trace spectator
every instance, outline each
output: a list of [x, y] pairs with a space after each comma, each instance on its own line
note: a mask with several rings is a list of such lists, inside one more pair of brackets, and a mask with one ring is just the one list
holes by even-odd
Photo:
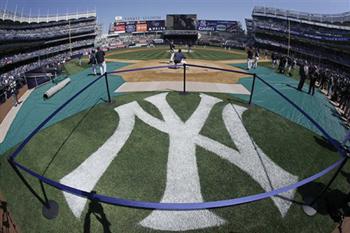
[[15, 107], [19, 104], [17, 96], [18, 92], [17, 88], [17, 84], [15, 78], [12, 76], [10, 76], [9, 79], [8, 78], [10, 92], [13, 99], [13, 106], [15, 106]]
[[252, 67], [253, 59], [253, 53], [252, 48], [249, 48], [247, 52], [247, 65], [249, 71]]
[[107, 72], [106, 68], [107, 70], [105, 59], [105, 52], [99, 47], [97, 48], [96, 59], [97, 63], [100, 69], [100, 73], [101, 75], [105, 73], [106, 72]]
[[254, 57], [253, 68], [256, 69], [258, 65], [259, 57], [260, 56], [259, 49], [256, 49], [254, 55]]
[[275, 67], [277, 64], [277, 56], [275, 52], [273, 52], [271, 56], [272, 62], [272, 68], [276, 68]]
[[315, 91], [315, 85], [316, 81], [318, 78], [318, 69], [316, 65], [310, 67], [310, 76], [309, 74], [310, 80], [309, 89], [308, 94], [314, 95]]
[[94, 49], [93, 49], [90, 54], [89, 59], [89, 63], [87, 64], [90, 64], [92, 68], [92, 71], [94, 75], [97, 75], [96, 70], [96, 63], [97, 65], [96, 57], [96, 53]]
[[303, 86], [305, 81], [307, 78], [309, 74], [309, 70], [308, 63], [307, 61], [303, 61], [305, 62], [300, 65], [299, 75], [300, 73], [300, 80], [298, 86], [297, 90], [302, 91]]

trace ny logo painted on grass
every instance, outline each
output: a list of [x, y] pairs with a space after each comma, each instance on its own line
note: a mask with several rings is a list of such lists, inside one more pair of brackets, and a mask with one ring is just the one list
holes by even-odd
[[[176, 203], [203, 202], [200, 185], [200, 178], [198, 172], [196, 157], [196, 146], [200, 146], [233, 164], [249, 175], [266, 191], [272, 190], [296, 182], [298, 178], [284, 170], [272, 161], [254, 142], [250, 137], [242, 122], [242, 115], [246, 108], [236, 105], [227, 104], [223, 109], [222, 116], [225, 126], [231, 138], [238, 150], [233, 149], [205, 136], [200, 133], [214, 105], [222, 101], [217, 98], [202, 94], [200, 103], [189, 119], [183, 122], [166, 101], [167, 92], [146, 98], [145, 100], [156, 106], [162, 115], [163, 120], [156, 118], [148, 113], [135, 101], [115, 108], [119, 116], [119, 124], [113, 135], [95, 152], [91, 155], [76, 169], [61, 179], [61, 183], [90, 192], [94, 187], [127, 141], [135, 125], [135, 118], [137, 117], [144, 122], [154, 128], [169, 135], [169, 147], [167, 168], [166, 187], [161, 202]], [[142, 226], [154, 229], [179, 231], [223, 225], [226, 221], [209, 210], [183, 211], [164, 211], [156, 210], [140, 222]], [[86, 199], [67, 193], [63, 193], [74, 215], [79, 218], [87, 202]], [[292, 202], [276, 197], [271, 198], [283, 217], [287, 212]], [[283, 194], [286, 199], [294, 197], [294, 190]]]

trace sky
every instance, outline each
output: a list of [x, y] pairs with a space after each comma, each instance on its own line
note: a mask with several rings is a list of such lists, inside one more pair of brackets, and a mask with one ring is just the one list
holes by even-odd
[[126, 17], [137, 16], [159, 16], [165, 20], [166, 14], [179, 13], [187, 14], [188, 13], [196, 13], [198, 19], [239, 20], [244, 27], [244, 18], [250, 18], [254, 6], [265, 6], [314, 13], [342, 13], [350, 10], [350, 0], [0, 0], [0, 9], [5, 9], [15, 11], [17, 5], [17, 12], [21, 12], [23, 7], [23, 13], [29, 15], [30, 10], [32, 15], [44, 15], [51, 14], [56, 15], [56, 12], [63, 14], [67, 12], [85, 12], [88, 10], [96, 10], [98, 23], [103, 24], [105, 32], [109, 24], [113, 22], [115, 16], [122, 16]]

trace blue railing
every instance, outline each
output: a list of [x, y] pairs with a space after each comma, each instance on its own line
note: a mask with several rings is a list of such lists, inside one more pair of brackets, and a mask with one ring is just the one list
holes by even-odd
[[[325, 169], [311, 176], [293, 184], [267, 192], [232, 199], [197, 203], [164, 203], [152, 202], [133, 200], [107, 196], [99, 194], [87, 192], [82, 190], [65, 185], [41, 175], [16, 161], [17, 157], [23, 149], [34, 136], [57, 114], [61, 111], [78, 96], [92, 86], [99, 80], [105, 77], [107, 88], [108, 97], [110, 102], [110, 96], [108, 86], [108, 74], [116, 74], [130, 72], [135, 72], [143, 70], [147, 70], [169, 68], [177, 68], [182, 66], [176, 66], [168, 65], [147, 67], [141, 68], [120, 70], [103, 74], [87, 85], [70, 98], [58, 108], [33, 130], [8, 158], [11, 165], [16, 171], [28, 188], [33, 192], [19, 172], [18, 168], [38, 179], [41, 183], [45, 183], [62, 191], [93, 200], [109, 204], [137, 208], [151, 209], [168, 210], [191, 210], [206, 209], [233, 206], [256, 201], [268, 198], [290, 191], [313, 181], [323, 176], [343, 164], [346, 160], [345, 152], [338, 142], [334, 139], [310, 116], [295, 103], [260, 77], [253, 73], [239, 71], [208, 66], [204, 66], [191, 64], [184, 64], [184, 91], [185, 93], [186, 71], [186, 67], [193, 67], [217, 70], [227, 72], [238, 73], [253, 76], [253, 82], [250, 99], [250, 103], [253, 97], [255, 80], [258, 79], [278, 94], [300, 112], [314, 125], [318, 128], [325, 137], [337, 150], [340, 156], [339, 160]], [[37, 194], [33, 193], [42, 202]], [[48, 204], [44, 202], [43, 205]]]

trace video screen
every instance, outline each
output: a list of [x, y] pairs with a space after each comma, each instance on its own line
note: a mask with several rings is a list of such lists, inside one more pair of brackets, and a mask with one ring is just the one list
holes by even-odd
[[194, 14], [190, 14], [192, 15], [167, 15], [166, 22], [166, 29], [169, 30], [196, 30], [197, 28], [197, 16]]

